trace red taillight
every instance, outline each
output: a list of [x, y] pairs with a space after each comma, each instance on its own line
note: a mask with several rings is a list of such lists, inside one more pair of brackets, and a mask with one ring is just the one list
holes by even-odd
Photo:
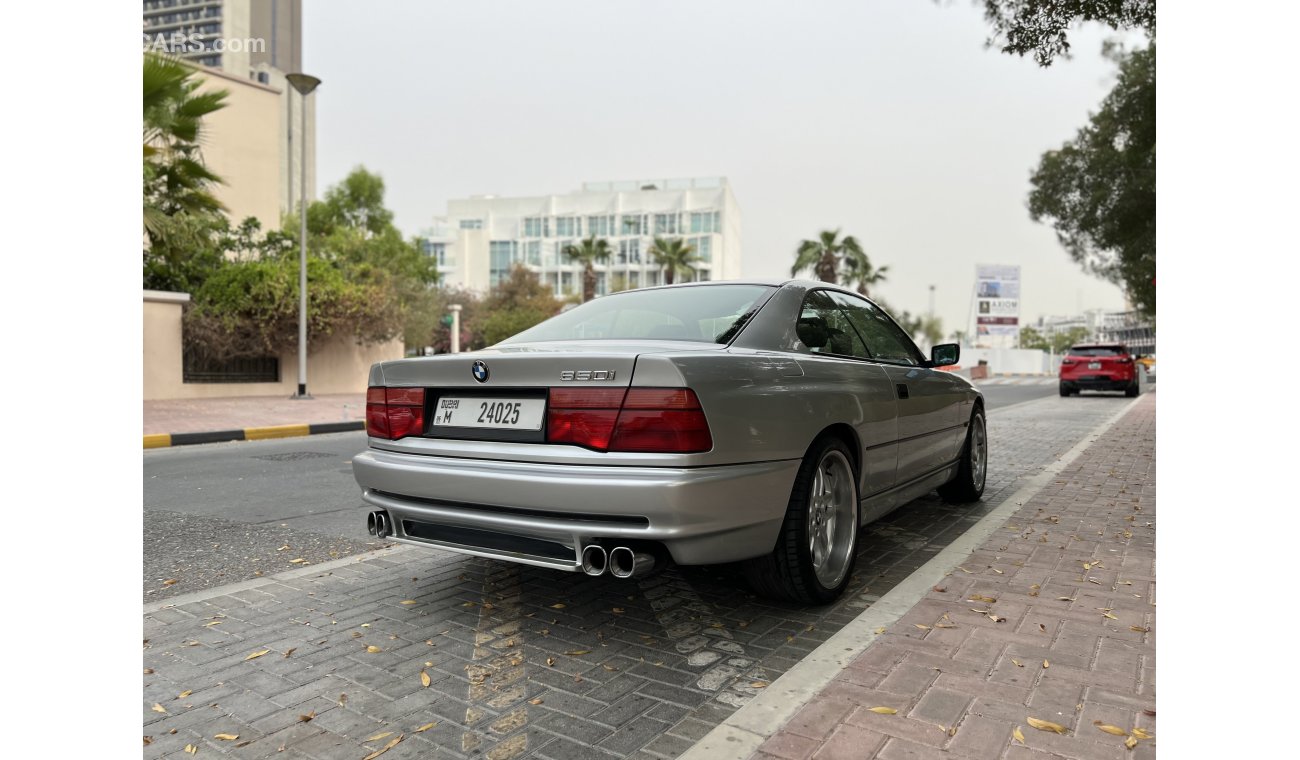
[[1131, 356], [1122, 356], [1117, 359], [1117, 362], [1121, 364], [1132, 364], [1133, 360]]
[[706, 451], [712, 447], [711, 436], [705, 416], [695, 393], [689, 389], [564, 389], [551, 389], [548, 407], [547, 442], [568, 443], [598, 450], [649, 453], [692, 453]]
[[419, 435], [423, 432], [424, 416], [425, 392], [423, 388], [398, 388], [370, 387], [367, 392], [366, 424], [368, 436], [394, 440], [413, 435]]
[[1075, 360], [1067, 357], [1062, 359], [1062, 365], [1072, 365], [1076, 363]]

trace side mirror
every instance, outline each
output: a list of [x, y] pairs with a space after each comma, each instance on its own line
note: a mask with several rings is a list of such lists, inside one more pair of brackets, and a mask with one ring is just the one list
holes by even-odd
[[956, 365], [960, 357], [960, 344], [951, 343], [949, 344], [939, 344], [932, 347], [931, 352], [931, 358], [929, 364], [932, 367], [938, 367]]

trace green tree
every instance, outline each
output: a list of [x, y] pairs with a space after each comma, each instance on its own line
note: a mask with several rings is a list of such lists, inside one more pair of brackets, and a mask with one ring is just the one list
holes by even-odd
[[870, 296], [869, 289], [874, 285], [887, 279], [885, 275], [889, 267], [885, 266], [878, 269], [874, 268], [867, 255], [864, 253], [860, 256], [850, 256], [845, 259], [845, 271], [844, 276], [845, 284], [856, 288], [858, 292], [864, 296]]
[[477, 324], [477, 333], [485, 346], [494, 345], [555, 315], [561, 309], [561, 303], [555, 299], [550, 288], [541, 283], [537, 275], [522, 265], [516, 263], [507, 278], [503, 279], [493, 291], [484, 304], [482, 319]]
[[700, 260], [694, 254], [695, 250], [694, 246], [687, 243], [681, 238], [673, 238], [667, 239], [656, 236], [648, 249], [648, 253], [653, 263], [661, 268], [664, 273], [664, 284], [669, 285], [674, 284], [678, 272], [695, 271], [695, 264]]
[[[298, 262], [290, 257], [230, 261], [206, 279], [194, 294], [193, 305], [184, 316], [184, 338], [187, 350], [203, 358], [223, 359], [272, 355], [297, 347], [299, 296]], [[308, 316], [309, 350], [319, 347], [323, 340], [337, 334], [349, 335], [364, 343], [388, 340], [401, 332], [402, 310], [393, 295], [380, 285], [347, 281], [342, 271], [320, 258], [308, 258]]]
[[852, 236], [839, 237], [841, 229], [821, 231], [816, 240], [803, 240], [797, 249], [795, 262], [791, 270], [792, 276], [796, 276], [802, 271], [811, 269], [815, 277], [825, 282], [838, 283], [839, 271], [849, 266], [845, 261], [854, 260], [861, 262], [867, 258], [857, 239]]
[[983, 5], [986, 18], [993, 30], [987, 42], [988, 46], [999, 46], [1003, 52], [1022, 56], [1032, 53], [1039, 66], [1049, 66], [1057, 56], [1068, 57], [1070, 49], [1067, 32], [1082, 22], [1092, 21], [1102, 23], [1114, 30], [1141, 29], [1154, 39], [1156, 28], [1156, 0], [977, 0]]
[[1032, 219], [1052, 224], [1063, 247], [1087, 271], [1121, 285], [1134, 305], [1147, 317], [1155, 316], [1156, 234], [1156, 54], [1154, 40], [1146, 48], [1128, 53], [1109, 47], [1108, 53], [1119, 65], [1119, 80], [1087, 125], [1059, 149], [1045, 152], [1032, 176], [1029, 209]]
[[562, 253], [567, 261], [581, 263], [583, 267], [582, 301], [586, 302], [595, 298], [596, 280], [595, 263], [607, 263], [613, 251], [608, 240], [604, 238], [597, 238], [594, 234], [589, 237], [581, 240], [579, 244], [569, 244], [563, 248]]
[[[437, 262], [424, 254], [416, 240], [405, 240], [393, 223], [393, 213], [385, 207], [385, 187], [382, 177], [360, 166], [355, 168], [339, 183], [327, 189], [322, 200], [312, 202], [308, 208], [308, 250], [311, 255], [331, 262], [349, 281], [376, 285], [393, 295], [402, 315], [404, 341], [411, 346], [427, 346], [438, 317], [432, 286], [437, 280]], [[297, 257], [298, 216], [290, 213], [282, 222], [282, 232], [276, 234], [285, 254]]]
[[1037, 349], [1047, 351], [1050, 345], [1047, 339], [1036, 328], [1029, 326], [1024, 326], [1019, 331], [1019, 347], [1023, 349]]
[[147, 52], [143, 58], [143, 217], [144, 231], [152, 244], [169, 230], [165, 218], [184, 213], [213, 214], [225, 209], [210, 190], [222, 179], [206, 167], [201, 152], [203, 118], [225, 107], [229, 91], [196, 92], [201, 85], [195, 69], [174, 59]]
[[1090, 337], [1090, 332], [1086, 327], [1078, 326], [1069, 329], [1068, 331], [1055, 333], [1051, 338], [1051, 350], [1055, 353], [1059, 354], [1063, 353], [1072, 346], [1087, 341]]

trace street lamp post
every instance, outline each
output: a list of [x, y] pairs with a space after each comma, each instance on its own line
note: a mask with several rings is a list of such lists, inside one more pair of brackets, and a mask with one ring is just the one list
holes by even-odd
[[462, 306], [458, 304], [452, 304], [448, 306], [451, 313], [452, 322], [450, 329], [450, 353], [455, 354], [460, 352], [460, 315], [462, 310]]
[[307, 184], [306, 161], [306, 98], [322, 81], [314, 76], [301, 73], [286, 74], [287, 81], [300, 95], [301, 123], [302, 127], [300, 137], [301, 150], [300, 171], [301, 180], [300, 187], [300, 271], [299, 275], [300, 295], [298, 355], [298, 391], [292, 398], [299, 399], [311, 399], [306, 387], [307, 379], [307, 209], [306, 202]]

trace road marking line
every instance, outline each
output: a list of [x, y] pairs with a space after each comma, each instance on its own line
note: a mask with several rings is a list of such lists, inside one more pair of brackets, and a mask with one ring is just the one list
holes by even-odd
[[923, 566], [903, 580], [873, 604], [687, 750], [677, 760], [743, 760], [751, 755], [878, 638], [874, 630], [893, 624], [916, 605], [933, 586], [992, 535], [1017, 511], [1135, 406], [1141, 399], [1140, 395], [1091, 431], [1056, 461], [1037, 474]]

